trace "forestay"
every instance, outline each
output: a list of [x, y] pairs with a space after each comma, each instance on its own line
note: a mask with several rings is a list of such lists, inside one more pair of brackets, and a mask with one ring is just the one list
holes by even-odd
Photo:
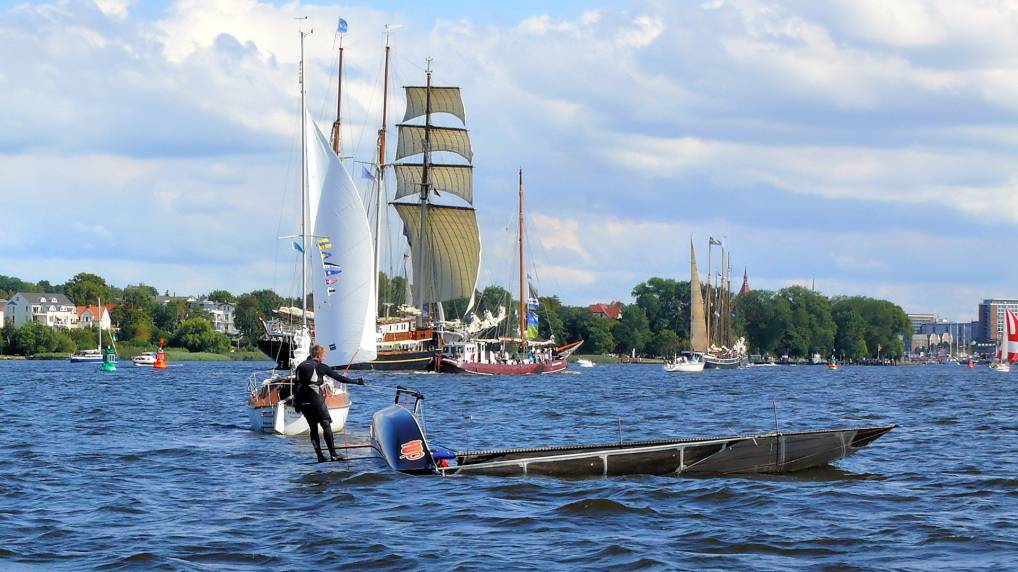
[[333, 363], [367, 362], [376, 359], [375, 307], [376, 303], [372, 241], [366, 213], [351, 177], [333, 152], [329, 143], [305, 109], [304, 116], [306, 132], [307, 178], [311, 209], [310, 216], [314, 236], [308, 241], [315, 315], [315, 341], [329, 349], [328, 360]]

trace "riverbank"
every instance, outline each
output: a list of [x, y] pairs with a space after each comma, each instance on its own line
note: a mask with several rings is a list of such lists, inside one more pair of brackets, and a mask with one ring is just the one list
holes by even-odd
[[[195, 361], [270, 361], [261, 351], [243, 351], [226, 353], [192, 352], [185, 349], [169, 349], [165, 351], [168, 362]], [[71, 354], [65, 353], [41, 353], [29, 357], [21, 356], [0, 356], [0, 359], [22, 360], [26, 359], [39, 360], [68, 360]], [[140, 352], [131, 352], [125, 351], [120, 354], [121, 361], [130, 360]]]

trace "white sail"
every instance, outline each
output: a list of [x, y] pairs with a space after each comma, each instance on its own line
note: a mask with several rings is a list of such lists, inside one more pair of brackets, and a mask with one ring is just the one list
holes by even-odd
[[[455, 116], [465, 124], [465, 115], [463, 101], [458, 87], [432, 87], [430, 89], [430, 109], [432, 113], [447, 113]], [[424, 86], [405, 86], [406, 99], [407, 105], [403, 121], [407, 121], [426, 114], [427, 106], [428, 88]]]
[[315, 316], [315, 341], [328, 349], [327, 361], [334, 364], [371, 361], [377, 358], [375, 322], [376, 299], [372, 241], [366, 212], [351, 177], [333, 152], [329, 143], [305, 109], [307, 172], [313, 233], [308, 242]]

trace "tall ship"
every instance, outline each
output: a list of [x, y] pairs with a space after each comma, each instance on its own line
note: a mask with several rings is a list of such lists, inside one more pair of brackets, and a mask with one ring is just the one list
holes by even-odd
[[[725, 251], [722, 241], [710, 237], [708, 245], [708, 265], [707, 278], [702, 294], [699, 274], [696, 264], [695, 250], [691, 240], [690, 247], [691, 256], [690, 299], [690, 336], [691, 350], [685, 354], [688, 361], [702, 362], [704, 369], [732, 369], [748, 366], [748, 357], [743, 337], [734, 339], [734, 298], [731, 288], [731, 254]], [[721, 267], [712, 276], [713, 246], [719, 246], [721, 253]], [[672, 371], [685, 371], [691, 368], [677, 368]]]
[[446, 345], [440, 361], [440, 371], [451, 373], [464, 373], [480, 375], [524, 375], [557, 373], [568, 369], [568, 357], [583, 344], [582, 340], [559, 347], [554, 340], [538, 340], [538, 316], [539, 300], [536, 289], [527, 280], [525, 257], [525, 240], [523, 169], [519, 173], [518, 206], [518, 233], [517, 237], [519, 269], [518, 337], [508, 336], [489, 338], [474, 337]]
[[[377, 300], [385, 301], [385, 293], [380, 291], [381, 245], [387, 233], [382, 228], [383, 213], [392, 208], [400, 218], [412, 268], [412, 282], [408, 298], [384, 305], [396, 311], [380, 313], [376, 303], [376, 357], [355, 360], [349, 369], [372, 370], [436, 371], [443, 343], [466, 338], [499, 318], [490, 315], [464, 320], [447, 320], [443, 303], [466, 300], [464, 317], [472, 311], [482, 249], [473, 201], [472, 149], [466, 126], [466, 116], [459, 86], [432, 86], [432, 72], [429, 60], [425, 85], [405, 86], [406, 110], [398, 129], [394, 163], [386, 158], [390, 46], [387, 38], [385, 52], [381, 126], [378, 132], [377, 151], [369, 176], [373, 181], [369, 200], [373, 214], [373, 264]], [[258, 342], [259, 348], [283, 367], [291, 360], [297, 317], [313, 324], [314, 318], [296, 308], [279, 308], [272, 319], [265, 322], [265, 333]], [[340, 42], [337, 118], [332, 131], [332, 149], [340, 157], [343, 48]], [[391, 172], [395, 179], [394, 200], [388, 201], [386, 179]], [[458, 120], [460, 126], [435, 125], [435, 116]]]

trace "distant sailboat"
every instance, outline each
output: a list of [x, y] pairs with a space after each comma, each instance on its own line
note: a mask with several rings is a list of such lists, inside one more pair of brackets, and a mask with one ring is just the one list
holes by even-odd
[[1018, 317], [1013, 310], [1007, 309], [1005, 313], [1005, 318], [998, 342], [998, 348], [996, 354], [996, 360], [990, 367], [995, 370], [1002, 373], [1010, 373], [1011, 365], [1018, 362]]
[[691, 239], [690, 244], [690, 342], [691, 348], [664, 365], [665, 372], [690, 373], [702, 372], [705, 366], [703, 355], [708, 346], [704, 306], [695, 254], [694, 246]]

